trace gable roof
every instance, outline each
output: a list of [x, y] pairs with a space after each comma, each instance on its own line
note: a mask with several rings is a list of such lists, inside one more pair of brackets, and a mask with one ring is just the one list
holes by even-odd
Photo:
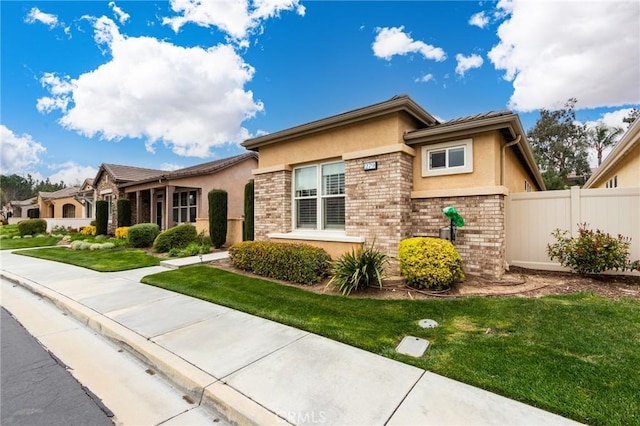
[[105, 171], [112, 176], [116, 183], [122, 183], [147, 179], [159, 176], [167, 172], [166, 171], [122, 165], [103, 163], [100, 167], [93, 182], [98, 182]]
[[51, 192], [40, 191], [38, 194], [40, 198], [45, 199], [55, 199], [72, 197], [78, 193], [81, 187], [68, 187], [57, 191]]
[[254, 152], [247, 152], [242, 154], [205, 163], [169, 172], [165, 171], [158, 175], [152, 176], [146, 179], [141, 179], [123, 184], [122, 187], [127, 187], [150, 182], [159, 179], [166, 180], [217, 173], [236, 164], [240, 163], [248, 159], [253, 158], [257, 160], [258, 154]]
[[640, 118], [636, 118], [623, 135], [613, 149], [598, 168], [591, 176], [584, 185], [584, 188], [590, 188], [596, 185], [599, 180], [610, 171], [628, 154], [640, 143]]
[[286, 140], [292, 138], [311, 134], [337, 127], [389, 114], [394, 112], [403, 111], [409, 114], [425, 126], [431, 126], [440, 122], [411, 99], [408, 95], [404, 94], [395, 96], [388, 100], [378, 103], [332, 116], [259, 137], [245, 140], [241, 145], [250, 150], [256, 150], [262, 146]]

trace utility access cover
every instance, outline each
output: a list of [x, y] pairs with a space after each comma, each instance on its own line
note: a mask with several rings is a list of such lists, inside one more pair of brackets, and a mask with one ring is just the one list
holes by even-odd
[[405, 336], [396, 349], [396, 352], [414, 357], [418, 357], [422, 356], [427, 349], [429, 345], [429, 341], [427, 340], [411, 336]]
[[431, 319], [422, 319], [424, 320], [420, 320], [419, 323], [420, 327], [425, 328], [434, 328], [438, 326], [438, 323], [435, 321]]

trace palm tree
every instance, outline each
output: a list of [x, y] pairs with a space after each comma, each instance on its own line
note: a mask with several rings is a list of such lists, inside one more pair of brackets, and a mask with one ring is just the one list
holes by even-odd
[[589, 128], [587, 131], [587, 137], [590, 146], [596, 150], [597, 156], [597, 165], [600, 166], [602, 162], [602, 155], [605, 148], [612, 146], [617, 142], [617, 136], [622, 132], [622, 128], [612, 127], [608, 126], [602, 122], [598, 122], [595, 127]]

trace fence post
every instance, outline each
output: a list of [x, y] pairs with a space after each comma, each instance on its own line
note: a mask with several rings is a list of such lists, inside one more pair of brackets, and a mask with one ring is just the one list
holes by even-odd
[[579, 186], [572, 186], [570, 189], [570, 202], [571, 236], [576, 238], [578, 235], [578, 225], [581, 221], [580, 200], [580, 192], [581, 190]]

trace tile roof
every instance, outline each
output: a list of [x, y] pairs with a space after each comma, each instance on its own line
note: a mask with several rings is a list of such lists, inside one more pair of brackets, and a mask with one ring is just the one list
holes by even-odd
[[159, 176], [166, 173], [166, 171], [129, 166], [113, 164], [107, 164], [105, 163], [101, 166], [114, 177], [116, 181], [124, 182], [128, 182], [148, 179]]
[[80, 189], [79, 187], [68, 187], [57, 191], [51, 192], [40, 191], [38, 195], [44, 199], [52, 199], [72, 197], [78, 193]]
[[500, 111], [491, 111], [483, 113], [455, 118], [435, 125], [430, 127], [444, 127], [457, 124], [477, 121], [490, 118], [500, 117], [504, 116], [513, 115], [513, 112], [509, 110], [502, 110]]

